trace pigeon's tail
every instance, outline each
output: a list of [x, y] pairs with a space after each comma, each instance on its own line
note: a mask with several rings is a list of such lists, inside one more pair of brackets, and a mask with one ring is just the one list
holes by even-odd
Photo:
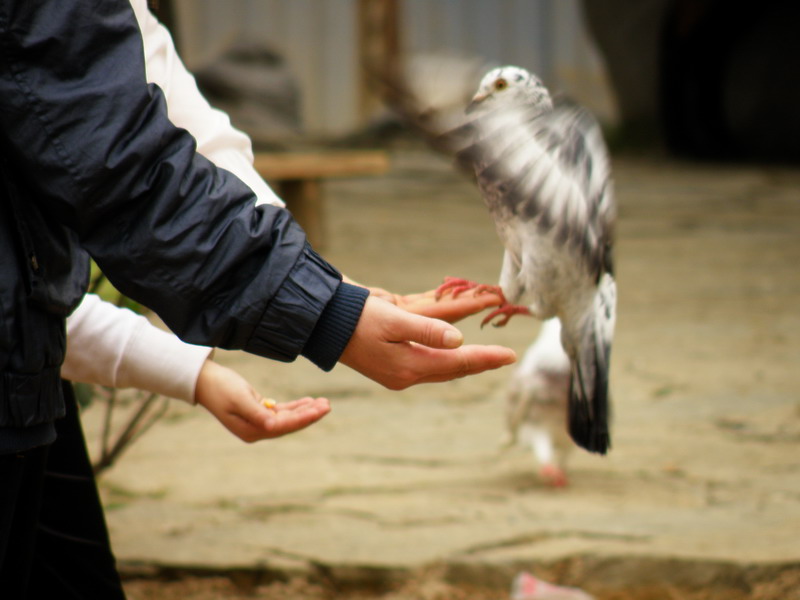
[[608, 390], [608, 370], [602, 359], [602, 349], [595, 347], [582, 349], [578, 360], [573, 360], [569, 400], [569, 433], [576, 444], [591, 452], [605, 454], [610, 447], [609, 419], [610, 405]]
[[571, 377], [569, 401], [569, 432], [575, 443], [591, 452], [605, 454], [611, 446], [609, 429], [610, 413], [609, 380], [610, 356], [615, 317], [616, 290], [613, 278], [610, 274], [605, 274], [601, 280], [595, 300], [593, 314], [584, 326], [575, 355], [571, 361]]

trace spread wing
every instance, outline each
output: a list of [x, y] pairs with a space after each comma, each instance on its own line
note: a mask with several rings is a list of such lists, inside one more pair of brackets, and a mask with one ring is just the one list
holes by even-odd
[[399, 77], [374, 75], [373, 79], [385, 101], [436, 150], [454, 156], [458, 165], [475, 178], [485, 200], [498, 220], [518, 219], [535, 222], [538, 232], [544, 234], [554, 231], [556, 244], [567, 244], [585, 259], [588, 269], [598, 280], [602, 272], [613, 272], [611, 250], [615, 209], [610, 173], [610, 159], [598, 123], [588, 111], [565, 100], [558, 100], [553, 109], [543, 113], [538, 106], [516, 106], [499, 108], [493, 111], [454, 116], [427, 106], [415, 96]]
[[511, 218], [535, 222], [540, 233], [554, 232], [555, 244], [568, 245], [584, 258], [590, 271], [598, 278], [604, 271], [611, 271], [611, 245], [613, 236], [614, 206], [608, 153], [598, 124], [589, 112], [573, 104], [559, 101], [553, 109], [543, 113], [536, 107], [506, 107], [479, 115], [452, 131], [439, 136], [440, 140], [448, 139], [459, 164], [473, 170], [484, 198], [492, 211], [506, 219]]

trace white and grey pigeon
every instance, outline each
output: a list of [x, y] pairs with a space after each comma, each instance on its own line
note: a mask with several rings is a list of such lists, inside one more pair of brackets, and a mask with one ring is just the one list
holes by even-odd
[[[541, 80], [524, 69], [506, 65], [485, 74], [460, 126], [436, 121], [436, 114], [400, 86], [388, 84], [387, 100], [426, 135], [432, 146], [455, 155], [458, 164], [473, 174], [505, 249], [499, 285], [507, 301], [485, 319], [484, 323], [502, 315], [498, 325], [504, 325], [513, 314], [529, 314], [541, 320], [558, 317], [562, 325], [561, 341], [571, 363], [568, 430], [576, 443], [589, 451], [604, 454], [610, 446], [609, 420], [610, 406], [608, 377], [616, 307], [616, 287], [611, 264], [615, 210], [608, 154], [599, 125], [587, 110], [567, 102], [554, 102]], [[440, 288], [440, 293], [490, 288], [450, 277]]]
[[562, 487], [568, 485], [567, 460], [574, 445], [567, 432], [567, 417], [570, 380], [570, 361], [561, 344], [561, 327], [558, 318], [552, 318], [543, 323], [538, 336], [528, 349], [512, 374], [507, 387], [507, 427], [509, 444], [517, 444], [531, 451], [539, 464], [539, 474], [546, 483], [554, 487]]

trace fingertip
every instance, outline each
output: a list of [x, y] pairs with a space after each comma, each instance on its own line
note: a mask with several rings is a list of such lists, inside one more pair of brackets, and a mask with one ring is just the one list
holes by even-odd
[[477, 360], [487, 368], [492, 369], [499, 368], [513, 364], [517, 361], [517, 356], [515, 351], [505, 346], [493, 345], [487, 346], [471, 346], [470, 349], [474, 349]]
[[498, 366], [501, 367], [511, 365], [517, 362], [517, 357], [516, 353], [512, 350], [505, 348], [501, 348], [500, 354], [498, 358]]
[[464, 340], [463, 335], [457, 328], [449, 328], [444, 331], [442, 338], [442, 342], [443, 348], [453, 349], [461, 346]]

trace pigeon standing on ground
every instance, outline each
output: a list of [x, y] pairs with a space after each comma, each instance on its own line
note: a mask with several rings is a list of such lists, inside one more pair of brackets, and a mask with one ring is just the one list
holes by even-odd
[[567, 413], [570, 379], [570, 361], [561, 344], [561, 327], [558, 318], [553, 318], [544, 322], [536, 340], [528, 349], [510, 378], [507, 394], [507, 414], [508, 440], [510, 444], [516, 443], [532, 451], [540, 467], [540, 475], [547, 484], [557, 488], [567, 486], [566, 463], [568, 456], [574, 445], [567, 433]]
[[[562, 326], [561, 341], [571, 363], [569, 398], [569, 432], [577, 444], [589, 451], [604, 454], [610, 446], [608, 376], [616, 306], [616, 291], [612, 263], [613, 226], [615, 215], [609, 158], [599, 125], [588, 111], [567, 102], [554, 103], [547, 89], [538, 78], [520, 67], [508, 66], [494, 69], [484, 76], [460, 126], [436, 121], [436, 112], [423, 105], [398, 82], [386, 82], [387, 98], [438, 149], [455, 154], [458, 164], [473, 174], [505, 248], [499, 289], [507, 300], [483, 321], [503, 317], [496, 325], [503, 325], [515, 314], [528, 314], [542, 320], [558, 317]], [[438, 292], [458, 294], [468, 289], [498, 291], [497, 287], [481, 285], [462, 279], [448, 278]]]

